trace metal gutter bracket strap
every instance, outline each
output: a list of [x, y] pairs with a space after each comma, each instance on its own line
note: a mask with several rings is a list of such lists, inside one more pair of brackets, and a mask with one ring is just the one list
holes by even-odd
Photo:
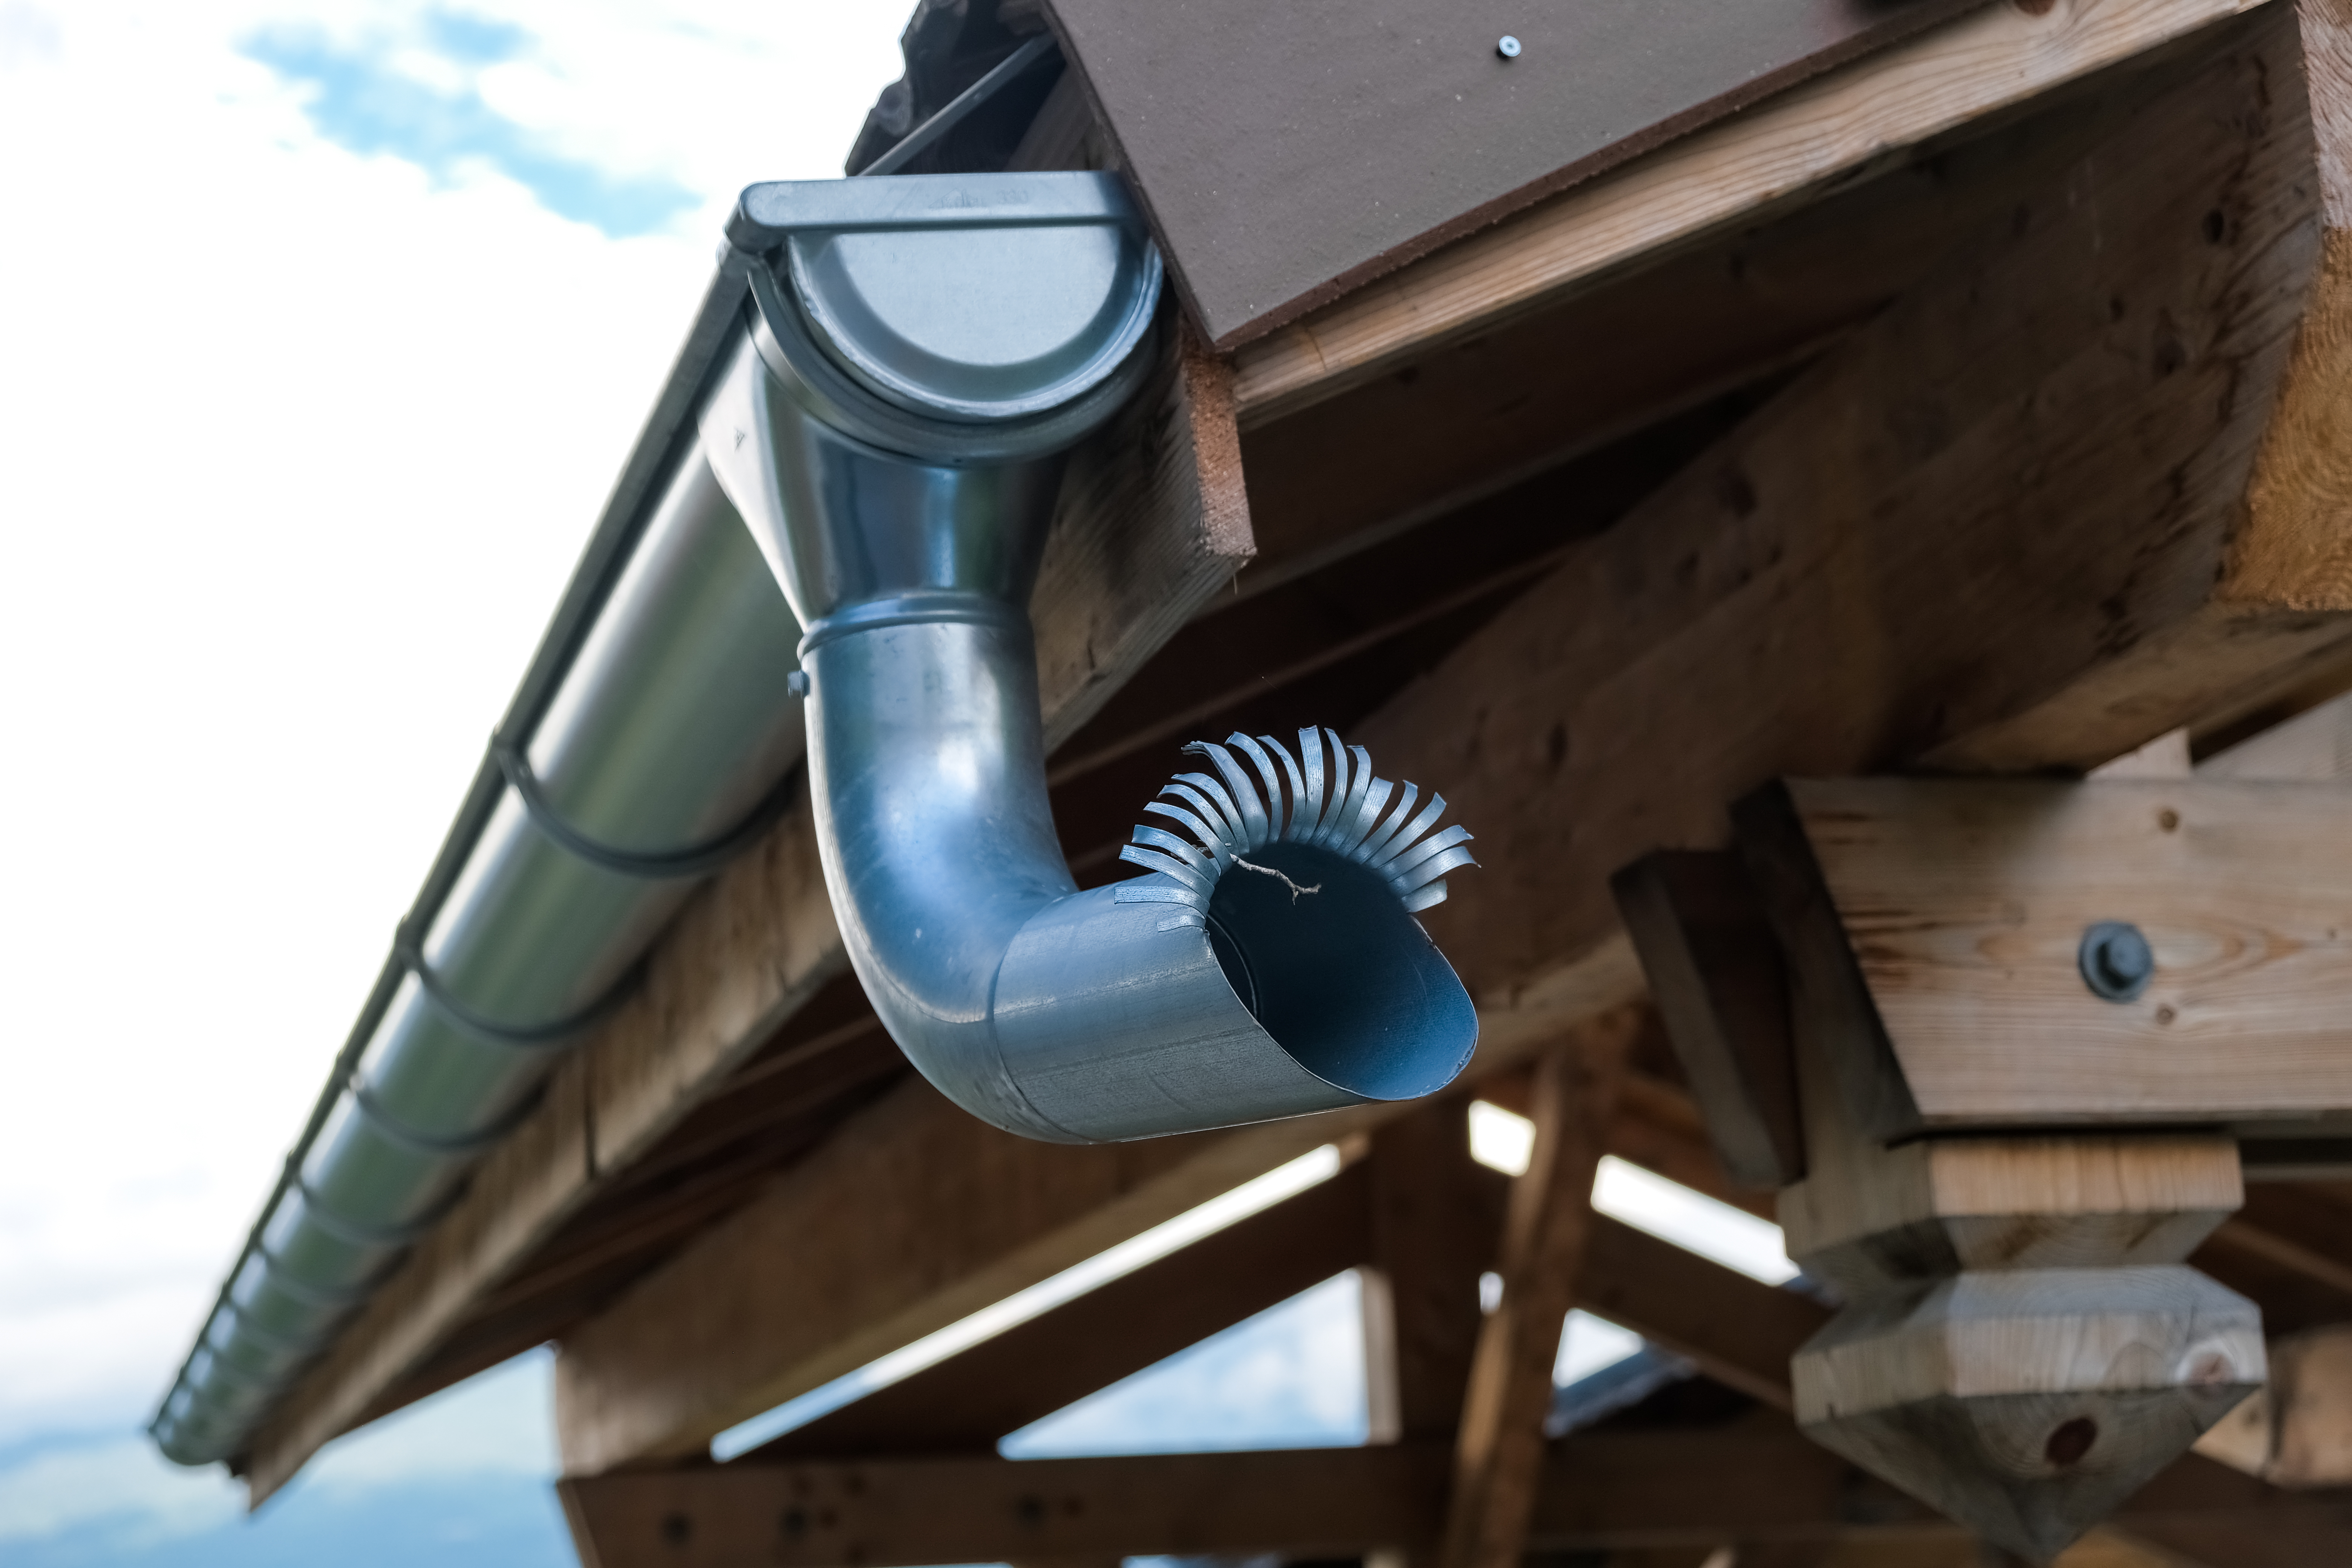
[[1302, 731], [1298, 756], [1267, 736], [1202, 748], [1214, 772], [1182, 775], [1149, 807], [1191, 836], [1142, 826], [1127, 855], [1147, 876], [1080, 893], [1063, 861], [1047, 802], [1029, 602], [1068, 449], [1116, 413], [1144, 382], [1162, 273], [1159, 255], [1115, 175], [1060, 174], [923, 176], [753, 186], [730, 232], [738, 249], [757, 249], [747, 325], [701, 410], [702, 447], [804, 627], [808, 763], [827, 885], [854, 966], [883, 1021], [919, 1071], [961, 1106], [1006, 1131], [1063, 1143], [1134, 1139], [1429, 1094], [1455, 1077], [1475, 1045], [1475, 1010], [1412, 913], [1444, 897], [1443, 873], [1470, 861], [1459, 827], [1432, 834], [1443, 800], [1421, 812], [1328, 731]]

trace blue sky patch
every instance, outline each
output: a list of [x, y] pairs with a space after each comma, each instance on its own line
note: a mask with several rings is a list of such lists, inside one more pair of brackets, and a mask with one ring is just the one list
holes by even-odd
[[[414, 163], [439, 180], [449, 180], [469, 160], [485, 163], [526, 187], [551, 213], [622, 238], [655, 232], [700, 204], [698, 194], [665, 177], [621, 175], [551, 149], [538, 134], [496, 112], [469, 86], [452, 92], [438, 90], [391, 68], [388, 47], [341, 44], [313, 27], [276, 27], [247, 36], [240, 50], [289, 81], [313, 89], [305, 110], [318, 133], [332, 143], [362, 155], [388, 154]], [[425, 46], [459, 67], [478, 67], [513, 58], [528, 48], [529, 35], [506, 24], [435, 11], [425, 17]]]

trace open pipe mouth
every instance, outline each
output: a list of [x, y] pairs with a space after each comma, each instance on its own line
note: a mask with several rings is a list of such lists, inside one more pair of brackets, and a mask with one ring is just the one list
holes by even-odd
[[[1274, 737], [1234, 734], [1223, 746], [1197, 742], [1185, 749], [1210, 758], [1219, 775], [1181, 774], [1143, 809], [1178, 823], [1184, 835], [1139, 825], [1121, 858], [1158, 873], [1116, 889], [1116, 901], [1175, 903], [1164, 923], [1202, 927], [1226, 982], [1259, 1025], [1301, 1067], [1340, 1090], [1369, 1100], [1414, 1100], [1445, 1086], [1465, 1063], [1476, 1038], [1475, 1009], [1412, 912], [1444, 900], [1445, 872], [1475, 864], [1461, 826], [1432, 833], [1446, 804], [1434, 795], [1417, 816], [1418, 786], [1375, 779], [1363, 747], [1345, 748], [1335, 732], [1307, 728], [1297, 737], [1306, 766]], [[1255, 764], [1254, 773], [1238, 765], [1235, 751]], [[1332, 769], [1322, 767], [1327, 740]]]
[[754, 328], [705, 416], [705, 447], [803, 622], [812, 790], [827, 883], [851, 961], [883, 1021], [918, 1069], [970, 1111], [1024, 1136], [1074, 1142], [1143, 1138], [1429, 1094], [1454, 1078], [1475, 1046], [1475, 1009], [1413, 915], [1444, 897], [1444, 874], [1471, 863], [1464, 829], [1436, 827], [1444, 802], [1373, 777], [1368, 757], [1327, 731], [1302, 730], [1297, 752], [1267, 736], [1192, 747], [1208, 766], [1172, 780], [1123, 852], [1146, 876], [1080, 893], [1062, 859], [1047, 805], [1027, 605], [1067, 448], [1118, 411], [1147, 374], [1161, 272], [1149, 236], [1112, 175], [915, 176], [864, 186], [763, 186], [762, 221], [791, 235], [753, 284]]

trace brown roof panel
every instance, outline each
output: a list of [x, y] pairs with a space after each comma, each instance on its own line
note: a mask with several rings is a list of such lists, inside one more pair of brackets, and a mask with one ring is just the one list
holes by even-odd
[[[1051, 9], [1147, 206], [1191, 310], [1220, 349], [1256, 335], [1451, 238], [1804, 78], [1981, 4], [1983, 0], [1350, 0], [1345, 5], [1285, 0], [1051, 0]], [[1497, 48], [1506, 34], [1520, 44], [1515, 58]]]

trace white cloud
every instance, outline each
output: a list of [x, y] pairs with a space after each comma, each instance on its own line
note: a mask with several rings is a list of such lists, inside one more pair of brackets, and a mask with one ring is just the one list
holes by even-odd
[[491, 4], [466, 9], [530, 33], [541, 99], [509, 109], [573, 155], [685, 182], [701, 205], [667, 230], [624, 241], [552, 216], [517, 183], [479, 166], [446, 184], [395, 158], [349, 153], [313, 130], [299, 93], [237, 49], [254, 27], [291, 18], [351, 37], [413, 34], [423, 7], [351, 0], [88, 0], [68, 9], [0, 0], [0, 184], [9, 192], [10, 243], [0, 254], [0, 810], [15, 826], [0, 932], [0, 1438], [126, 1427], [163, 1391], [358, 1008], [693, 310], [726, 205], [751, 179], [830, 175], [884, 79], [908, 4]]
[[49, 1449], [0, 1471], [0, 1542], [37, 1540], [100, 1521], [112, 1525], [119, 1540], [145, 1541], [194, 1533], [231, 1520], [243, 1510], [242, 1488], [218, 1471], [191, 1471], [168, 1463], [141, 1436], [121, 1436], [105, 1442]]

